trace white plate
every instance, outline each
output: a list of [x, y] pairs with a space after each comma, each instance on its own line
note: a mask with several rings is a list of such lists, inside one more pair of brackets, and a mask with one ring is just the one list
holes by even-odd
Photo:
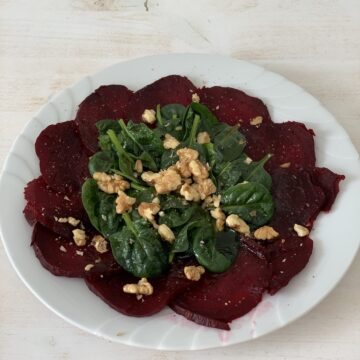
[[[179, 350], [213, 348], [251, 340], [275, 330], [300, 317], [322, 300], [335, 286], [345, 273], [355, 255], [359, 245], [358, 216], [360, 212], [360, 170], [358, 154], [344, 130], [327, 110], [313, 97], [298, 86], [283, 77], [250, 63], [225, 57], [210, 55], [190, 55], [174, 54], [148, 57], [116, 64], [65, 89], [49, 101], [28, 124], [16, 140], [6, 161], [0, 183], [0, 216], [1, 234], [8, 257], [19, 276], [36, 297], [59, 316], [86, 331], [113, 341], [125, 344], [156, 349]], [[123, 84], [135, 90], [161, 77], [170, 74], [179, 74], [187, 76], [198, 86], [222, 85], [241, 89], [264, 100], [275, 123], [291, 119], [302, 122], [315, 130], [317, 165], [326, 166], [338, 173], [346, 174], [346, 180], [341, 183], [341, 191], [330, 214], [319, 214], [312, 236], [314, 243], [314, 252], [306, 268], [275, 296], [265, 296], [262, 302], [248, 314], [232, 323], [230, 332], [202, 327], [188, 321], [167, 309], [150, 318], [130, 318], [117, 313], [89, 291], [82, 280], [56, 277], [43, 269], [30, 246], [31, 228], [25, 220], [22, 211], [24, 207], [23, 190], [26, 183], [39, 175], [38, 161], [34, 149], [34, 142], [40, 132], [48, 125], [74, 118], [78, 104], [98, 86], [106, 84]]]

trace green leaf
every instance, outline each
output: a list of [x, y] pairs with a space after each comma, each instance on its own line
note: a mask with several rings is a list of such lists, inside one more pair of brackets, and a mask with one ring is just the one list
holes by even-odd
[[238, 215], [249, 224], [260, 226], [268, 222], [272, 217], [274, 210], [274, 205], [272, 197], [266, 187], [259, 183], [243, 182], [227, 189], [221, 193], [221, 200], [222, 208], [225, 213]]
[[209, 135], [213, 132], [214, 127], [216, 127], [219, 123], [218, 119], [216, 117], [208, 108], [208, 107], [200, 103], [196, 103], [192, 102], [191, 107], [194, 113], [200, 116], [201, 120], [198, 131], [200, 132], [204, 132], [205, 130]]
[[265, 163], [271, 158], [271, 154], [266, 154], [259, 162], [253, 161], [248, 165], [244, 160], [241, 166], [242, 177], [243, 181], [254, 182], [260, 183], [264, 186], [269, 190], [271, 189], [272, 181], [271, 177], [267, 171], [264, 168]]
[[189, 221], [194, 215], [196, 212], [201, 210], [198, 205], [194, 204], [194, 205], [187, 206], [186, 208], [171, 208], [167, 210], [164, 211], [164, 216], [159, 217], [159, 223], [161, 224], [165, 224], [171, 228], [175, 228], [183, 225]]
[[116, 166], [116, 162], [115, 157], [112, 151], [102, 151], [95, 153], [91, 158], [90, 156], [88, 167], [89, 167], [89, 171], [91, 175], [96, 172], [103, 172], [107, 173], [113, 168]]

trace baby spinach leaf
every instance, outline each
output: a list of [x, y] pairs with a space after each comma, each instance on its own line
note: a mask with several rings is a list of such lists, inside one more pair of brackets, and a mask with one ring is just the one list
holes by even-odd
[[87, 179], [82, 186], [82, 202], [90, 221], [94, 228], [100, 231], [99, 218], [98, 219], [99, 193], [99, 189], [97, 183], [94, 179]]
[[199, 212], [200, 208], [196, 205], [191, 205], [184, 208], [171, 208], [167, 210], [164, 211], [164, 215], [160, 217], [159, 218], [159, 223], [168, 225], [171, 228], [175, 228], [183, 225], [189, 221], [198, 210]]
[[213, 170], [218, 183], [218, 190], [225, 189], [238, 183], [241, 177], [242, 173], [242, 167], [244, 163], [244, 159], [240, 157], [240, 158], [227, 162], [218, 162], [215, 166]]
[[168, 258], [167, 253], [156, 231], [149, 225], [145, 222], [141, 221], [133, 221], [128, 213], [124, 213], [123, 218], [126, 224], [121, 230], [110, 237], [110, 242], [113, 255], [117, 262], [127, 271], [138, 277], [145, 277], [149, 278], [159, 276], [167, 270], [168, 266]]
[[215, 125], [216, 127], [219, 123], [219, 122], [215, 115], [204, 105], [200, 103], [196, 103], [194, 101], [191, 105], [191, 107], [194, 113], [200, 116], [201, 122], [198, 130], [199, 132], [203, 132], [205, 131], [209, 133], [207, 134], [211, 134]]
[[164, 151], [161, 157], [160, 163], [160, 167], [161, 169], [165, 169], [175, 164], [179, 159], [178, 155], [176, 153], [177, 149], [169, 149]]
[[248, 165], [244, 160], [241, 165], [241, 169], [242, 177], [243, 181], [254, 182], [260, 183], [264, 186], [269, 190], [270, 190], [272, 184], [272, 180], [269, 174], [264, 168], [265, 163], [271, 158], [271, 154], [267, 154], [259, 161], [253, 161]]
[[120, 127], [119, 123], [115, 120], [108, 119], [104, 119], [99, 121], [95, 124], [98, 130], [100, 135], [106, 135], [108, 130], [112, 129], [113, 131], [117, 133], [120, 132]]
[[88, 163], [89, 171], [91, 175], [96, 172], [104, 172], [108, 173], [112, 168], [116, 167], [116, 160], [114, 155], [112, 151], [100, 151], [91, 156]]
[[229, 188], [221, 193], [221, 202], [223, 211], [227, 213], [240, 215], [239, 216], [244, 220], [250, 224], [260, 226], [264, 224], [270, 220], [274, 211], [274, 205], [272, 197], [269, 191], [260, 183], [247, 182], [243, 182]]

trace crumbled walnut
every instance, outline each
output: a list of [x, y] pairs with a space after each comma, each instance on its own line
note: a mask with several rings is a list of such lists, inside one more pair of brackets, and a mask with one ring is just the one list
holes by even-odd
[[130, 185], [128, 181], [124, 180], [121, 176], [116, 174], [114, 175], [109, 175], [103, 172], [94, 172], [93, 177], [97, 182], [99, 188], [104, 192], [109, 194], [113, 194], [118, 192], [119, 191], [123, 191], [130, 188]]
[[184, 268], [184, 273], [187, 279], [193, 281], [199, 281], [201, 277], [205, 272], [205, 271], [204, 267], [200, 266], [187, 266], [185, 267]]
[[254, 237], [259, 240], [270, 240], [279, 236], [279, 233], [276, 231], [270, 226], [263, 226], [259, 228], [254, 232]]
[[193, 176], [195, 181], [198, 182], [209, 177], [209, 174], [206, 166], [204, 165], [197, 159], [198, 160], [191, 160], [189, 163], [189, 168]]
[[305, 227], [301, 225], [297, 224], [294, 224], [294, 228], [293, 226], [295, 232], [296, 232], [299, 237], [304, 237], [308, 235], [309, 235], [309, 230]]
[[175, 236], [172, 230], [165, 224], [161, 224], [158, 228], [158, 232], [162, 239], [170, 243], [173, 243], [175, 239]]
[[87, 264], [84, 268], [85, 271], [90, 271], [94, 266], [94, 264]]
[[249, 157], [246, 157], [245, 161], [244, 159], [244, 163], [249, 165], [250, 164], [251, 164], [253, 160]]
[[148, 282], [147, 278], [141, 278], [137, 284], [127, 284], [123, 286], [123, 292], [130, 294], [141, 295], [152, 295], [153, 293], [153, 286]]
[[59, 247], [60, 251], [65, 252], [67, 252], [67, 249], [62, 245]]
[[200, 201], [200, 194], [198, 191], [197, 186], [198, 188], [197, 184], [190, 184], [192, 185], [186, 184], [186, 183], [181, 186], [180, 193], [187, 201], [193, 201], [197, 202]]
[[75, 218], [70, 216], [71, 217], [63, 217], [57, 218], [59, 217], [54, 216], [55, 221], [59, 222], [60, 223], [68, 223], [73, 226], [75, 227], [76, 226], [80, 223], [80, 220], [76, 219]]
[[137, 159], [134, 166], [134, 171], [135, 169], [136, 173], [141, 174], [143, 171], [143, 164], [141, 160], [139, 159]]
[[138, 213], [145, 219], [151, 222], [153, 222], [155, 218], [154, 217], [160, 210], [160, 205], [155, 203], [153, 203], [141, 202], [139, 206], [138, 207]]
[[159, 178], [155, 180], [154, 185], [155, 189], [158, 194], [166, 194], [176, 190], [181, 186], [181, 177], [177, 171], [171, 168], [164, 170], [159, 173], [160, 177]]
[[216, 206], [216, 208], [220, 206], [221, 199], [221, 195], [214, 195], [212, 196], [213, 200], [213, 204], [215, 208]]
[[141, 175], [142, 180], [148, 184], [150, 185], [154, 185], [156, 179], [157, 180], [160, 176], [160, 174], [159, 173], [155, 173], [150, 171], [146, 172], [143, 172]]
[[200, 98], [198, 94], [197, 93], [193, 93], [192, 96], [192, 102], [198, 103], [200, 102]]
[[159, 197], [155, 197], [152, 199], [152, 203], [159, 204], [160, 204], [160, 200]]
[[282, 164], [281, 163], [280, 168], [289, 168], [291, 166], [291, 162], [287, 162]]
[[79, 250], [76, 250], [76, 254], [80, 256], [83, 256], [84, 254], [84, 252]]
[[206, 132], [199, 132], [197, 136], [197, 143], [200, 144], [206, 144], [211, 142], [211, 140], [209, 134]]
[[86, 244], [86, 234], [84, 230], [80, 229], [76, 229], [72, 231], [73, 235], [73, 239], [76, 245], [79, 246], [85, 246]]
[[126, 195], [123, 191], [119, 191], [118, 193], [118, 197], [116, 199], [116, 212], [119, 214], [124, 214], [124, 213], [132, 210], [132, 205], [134, 205], [136, 201], [136, 198], [130, 197]]
[[175, 163], [175, 168], [184, 179], [192, 177], [191, 176], [191, 172], [189, 168], [189, 162], [183, 161], [179, 161]]
[[208, 196], [216, 192], [216, 187], [213, 182], [210, 178], [207, 178], [207, 179], [199, 181], [195, 184], [191, 185], [197, 190], [200, 195], [201, 200], [203, 200]]
[[145, 123], [152, 124], [156, 121], [156, 114], [155, 110], [151, 109], [145, 109], [145, 110], [142, 115], [142, 119]]
[[226, 219], [226, 225], [237, 232], [241, 233], [242, 234], [249, 235], [250, 233], [250, 229], [247, 223], [237, 215], [233, 214], [230, 214]]
[[174, 149], [181, 144], [180, 143], [175, 137], [174, 137], [169, 134], [165, 134], [165, 138], [163, 142], [163, 147], [166, 149]]
[[223, 211], [218, 207], [210, 211], [211, 216], [215, 219], [216, 219], [216, 227], [218, 231], [223, 231], [224, 229], [225, 221], [226, 217]]
[[104, 253], [108, 251], [107, 244], [108, 246], [108, 243], [104, 237], [100, 235], [96, 235], [92, 238], [91, 245], [94, 246], [98, 253]]
[[181, 162], [190, 162], [191, 160], [195, 160], [198, 158], [199, 154], [197, 150], [194, 150], [190, 148], [182, 148], [177, 151], [177, 155], [178, 155]]
[[262, 116], [258, 116], [250, 120], [250, 125], [256, 126], [260, 126], [258, 125], [262, 124], [263, 119]]

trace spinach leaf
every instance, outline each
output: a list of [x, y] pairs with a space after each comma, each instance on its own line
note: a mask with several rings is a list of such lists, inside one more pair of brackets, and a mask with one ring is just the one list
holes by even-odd
[[211, 272], [220, 273], [226, 271], [233, 263], [237, 255], [239, 243], [236, 238], [236, 234], [232, 231], [226, 232], [215, 233], [214, 227], [207, 223], [205, 226], [198, 228], [195, 233], [193, 240], [193, 251], [197, 261]]
[[270, 159], [272, 155], [266, 154], [259, 162], [253, 161], [248, 165], [244, 160], [240, 166], [243, 181], [254, 182], [259, 183], [266, 187], [269, 191], [272, 184], [272, 180], [269, 174], [264, 168], [265, 163]]
[[229, 188], [221, 193], [221, 198], [222, 208], [224, 212], [239, 215], [244, 220], [250, 224], [260, 226], [264, 224], [270, 220], [274, 211], [274, 205], [272, 197], [269, 191], [260, 183], [247, 182], [243, 182]]
[[160, 163], [160, 167], [161, 169], [165, 169], [175, 164], [179, 159], [178, 155], [176, 154], [177, 150], [178, 149], [169, 149], [164, 151], [161, 157]]
[[206, 106], [200, 103], [196, 103], [192, 102], [191, 107], [194, 113], [200, 116], [201, 120], [201, 122], [199, 126], [199, 132], [203, 132], [205, 131], [209, 133], [207, 134], [212, 134], [213, 132], [214, 127], [216, 127], [219, 123], [218, 119], [216, 117]]
[[182, 140], [183, 135], [184, 131], [183, 126], [183, 122], [186, 111], [186, 109], [183, 105], [179, 104], [168, 104], [161, 108], [158, 104], [156, 114], [157, 118], [157, 126], [155, 130], [154, 128], [155, 133], [159, 136], [163, 136], [167, 133], [171, 135], [180, 141]]
[[161, 241], [156, 231], [146, 222], [141, 220], [133, 221], [128, 213], [124, 213], [123, 218], [126, 224], [121, 230], [110, 237], [110, 243], [113, 255], [117, 262], [127, 271], [138, 277], [146, 277], [150, 278], [159, 276], [167, 270], [168, 266], [168, 258], [166, 250]]
[[197, 205], [196, 204], [188, 206], [185, 208], [171, 208], [167, 210], [164, 211], [164, 215], [160, 217], [159, 218], [159, 223], [161, 224], [165, 224], [171, 228], [175, 228], [183, 225], [189, 221], [198, 210], [199, 212], [201, 208]]
[[216, 165], [222, 163], [223, 161], [223, 156], [222, 154], [216, 146], [212, 143], [208, 143], [203, 145], [205, 149], [206, 157], [206, 159], [212, 169], [214, 169]]
[[132, 197], [136, 198], [136, 206], [137, 206], [142, 202], [148, 202], [148, 203], [152, 202], [153, 199], [155, 195], [154, 189], [153, 187], [149, 187], [149, 188], [142, 189], [138, 189], [134, 188], [127, 190], [127, 195]]
[[227, 162], [217, 163], [213, 170], [216, 178], [218, 182], [218, 190], [224, 189], [234, 185], [238, 183], [241, 177], [242, 173], [242, 167], [244, 164], [244, 160], [241, 156], [240, 158]]
[[96, 172], [104, 172], [108, 173], [112, 168], [116, 167], [116, 162], [115, 157], [112, 151], [101, 151], [94, 154], [94, 155], [90, 157], [88, 165], [89, 171], [91, 175]]
[[99, 121], [95, 124], [99, 132], [99, 146], [101, 150], [106, 151], [111, 151], [112, 147], [112, 144], [110, 139], [108, 135], [107, 136], [107, 131], [111, 129], [116, 132], [120, 132], [120, 127], [117, 121], [108, 119], [104, 119], [106, 120], [101, 120]]

